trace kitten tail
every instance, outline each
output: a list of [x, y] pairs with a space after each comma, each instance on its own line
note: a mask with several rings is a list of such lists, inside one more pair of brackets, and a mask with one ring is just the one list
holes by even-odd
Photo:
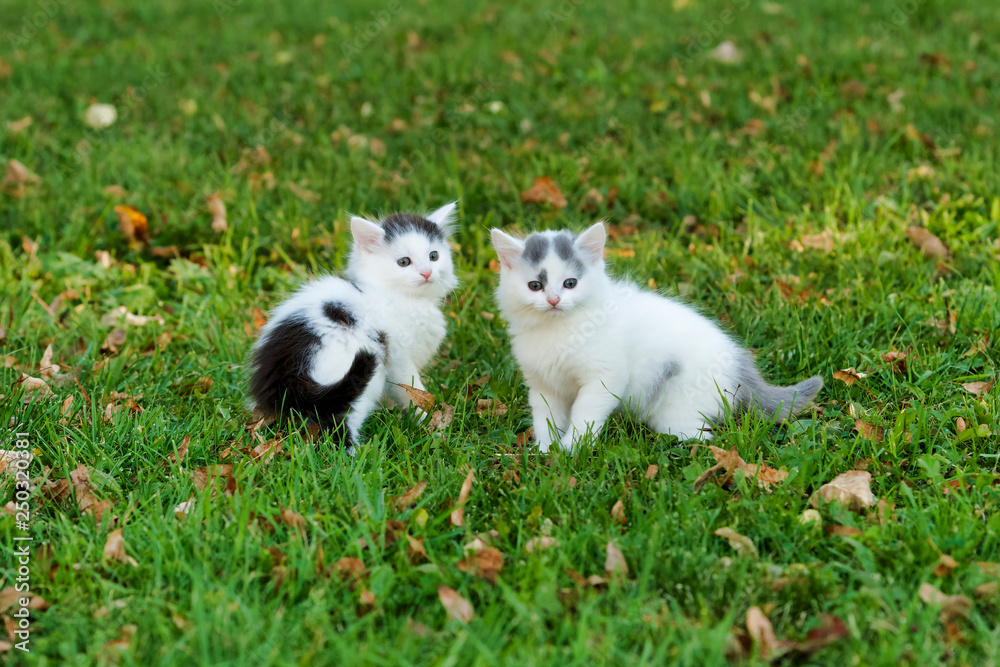
[[775, 416], [778, 421], [785, 419], [806, 409], [823, 387], [823, 379], [818, 375], [791, 386], [783, 387], [768, 384], [755, 369], [744, 381], [745, 392], [741, 391], [741, 398], [739, 402], [742, 406], [751, 406], [755, 407], [769, 417]]

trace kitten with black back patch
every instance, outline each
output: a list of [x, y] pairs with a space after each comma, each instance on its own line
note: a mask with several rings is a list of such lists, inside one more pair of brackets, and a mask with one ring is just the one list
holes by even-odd
[[823, 386], [818, 375], [788, 388], [769, 385], [757, 371], [753, 357], [710, 320], [683, 303], [607, 276], [603, 258], [606, 234], [600, 222], [578, 236], [566, 231], [536, 232], [521, 240], [494, 229], [491, 236], [502, 267], [496, 297], [509, 329], [513, 352], [527, 384], [536, 440], [543, 453], [555, 442], [563, 442], [574, 449], [588, 433], [597, 435], [614, 409], [626, 408], [655, 431], [687, 439], [711, 439], [710, 426], [723, 419], [728, 402], [736, 412], [757, 409], [765, 415], [783, 419], [806, 407]]
[[249, 392], [256, 407], [267, 417], [296, 414], [345, 439], [349, 449], [358, 444], [361, 425], [378, 404], [409, 406], [411, 402], [401, 384], [424, 389], [420, 374], [441, 344], [447, 327], [440, 303], [458, 285], [448, 240], [457, 205], [453, 202], [425, 216], [404, 213], [389, 215], [379, 223], [359, 217], [350, 219], [354, 243], [344, 277], [327, 276], [308, 283], [276, 308], [262, 329], [251, 353]]

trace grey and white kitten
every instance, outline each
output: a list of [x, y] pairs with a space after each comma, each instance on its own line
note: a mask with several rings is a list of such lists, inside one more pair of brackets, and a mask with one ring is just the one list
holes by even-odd
[[614, 409], [627, 408], [657, 432], [674, 434], [682, 439], [711, 439], [708, 427], [722, 419], [728, 401], [737, 412], [755, 407], [766, 415], [785, 418], [806, 407], [823, 386], [818, 375], [791, 387], [771, 386], [760, 376], [752, 356], [710, 320], [687, 305], [606, 275], [603, 258], [606, 234], [600, 222], [578, 236], [566, 231], [539, 232], [520, 240], [494, 228], [491, 236], [502, 267], [496, 298], [509, 327], [513, 352], [528, 386], [536, 440], [542, 452], [559, 440], [575, 449], [588, 432], [597, 435]]
[[257, 408], [266, 416], [296, 414], [345, 439], [349, 449], [358, 444], [361, 425], [379, 403], [407, 406], [410, 402], [401, 384], [424, 389], [420, 374], [441, 343], [447, 330], [440, 302], [458, 285], [448, 240], [457, 205], [452, 202], [426, 216], [405, 213], [389, 215], [379, 223], [359, 217], [350, 219], [354, 245], [343, 277], [328, 276], [308, 283], [274, 309], [252, 349], [249, 393]]

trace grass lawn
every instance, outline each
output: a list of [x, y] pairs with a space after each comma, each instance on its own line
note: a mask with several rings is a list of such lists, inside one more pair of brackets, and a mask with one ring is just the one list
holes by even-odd
[[[996, 665], [1000, 651], [1000, 517], [998, 355], [1000, 256], [997, 101], [1000, 97], [1000, 17], [988, 2], [932, 0], [885, 2], [715, 1], [381, 3], [242, 0], [74, 3], [5, 1], [0, 64], [0, 175], [18, 161], [0, 189], [0, 408], [4, 450], [28, 432], [35, 484], [27, 533], [8, 510], [0, 515], [0, 590], [17, 582], [16, 549], [30, 543], [31, 619], [30, 656], [2, 634], [5, 661], [34, 665], [764, 664], [779, 655], [814, 665]], [[493, 296], [489, 229], [582, 228], [603, 216], [611, 223], [610, 270], [696, 303], [756, 352], [765, 377], [786, 384], [820, 373], [826, 382], [815, 411], [786, 426], [732, 419], [713, 444], [788, 474], [765, 490], [743, 471], [694, 484], [717, 460], [618, 416], [586, 455], [540, 455], [520, 438], [531, 422], [526, 397]], [[452, 330], [425, 380], [439, 402], [455, 407], [451, 426], [433, 433], [410, 417], [379, 410], [366, 425], [364, 450], [355, 458], [289, 424], [248, 431], [242, 367], [261, 317], [300, 281], [344, 265], [348, 212], [427, 211], [457, 197], [462, 211], [454, 245], [462, 284], [446, 305]], [[818, 521], [801, 521], [822, 484], [858, 468], [871, 474], [872, 508], [822, 502]], [[127, 204], [148, 218], [148, 233], [124, 234], [114, 207]], [[113, 103], [118, 121], [98, 131], [83, 120], [92, 102]], [[566, 200], [533, 203], [520, 194], [549, 176]], [[844, 636], [816, 652], [795, 642], [835, 629]], [[440, 597], [475, 609], [469, 623], [450, 616]], [[9, 631], [20, 606], [5, 589], [0, 604]], [[225, 203], [226, 225], [213, 224], [207, 194]], [[452, 519], [469, 469], [475, 474], [459, 521]], [[609, 551], [627, 562], [628, 574], [605, 572]], [[13, 476], [3, 472], [1, 504], [15, 498]], [[46, 380], [46, 390], [17, 383], [23, 373]]]

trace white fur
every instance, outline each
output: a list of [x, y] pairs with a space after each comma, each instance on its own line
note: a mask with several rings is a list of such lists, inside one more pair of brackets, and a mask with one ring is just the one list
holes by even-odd
[[[711, 439], [711, 432], [701, 430], [722, 414], [725, 400], [732, 400], [740, 385], [741, 365], [748, 355], [712, 322], [684, 304], [606, 276], [602, 255], [606, 235], [600, 223], [577, 237], [572, 250], [584, 265], [582, 272], [550, 251], [539, 265], [532, 266], [523, 258], [524, 242], [493, 229], [493, 242], [500, 257], [501, 271], [497, 295], [500, 309], [509, 326], [513, 352], [528, 386], [536, 439], [542, 453], [565, 436], [574, 450], [588, 433], [597, 435], [614, 409], [626, 408], [658, 432], [674, 434], [681, 439]], [[544, 290], [532, 291], [527, 287], [544, 268], [548, 280]], [[579, 281], [574, 288], [564, 288], [564, 281], [573, 277]], [[541, 232], [552, 242], [559, 232]]]

